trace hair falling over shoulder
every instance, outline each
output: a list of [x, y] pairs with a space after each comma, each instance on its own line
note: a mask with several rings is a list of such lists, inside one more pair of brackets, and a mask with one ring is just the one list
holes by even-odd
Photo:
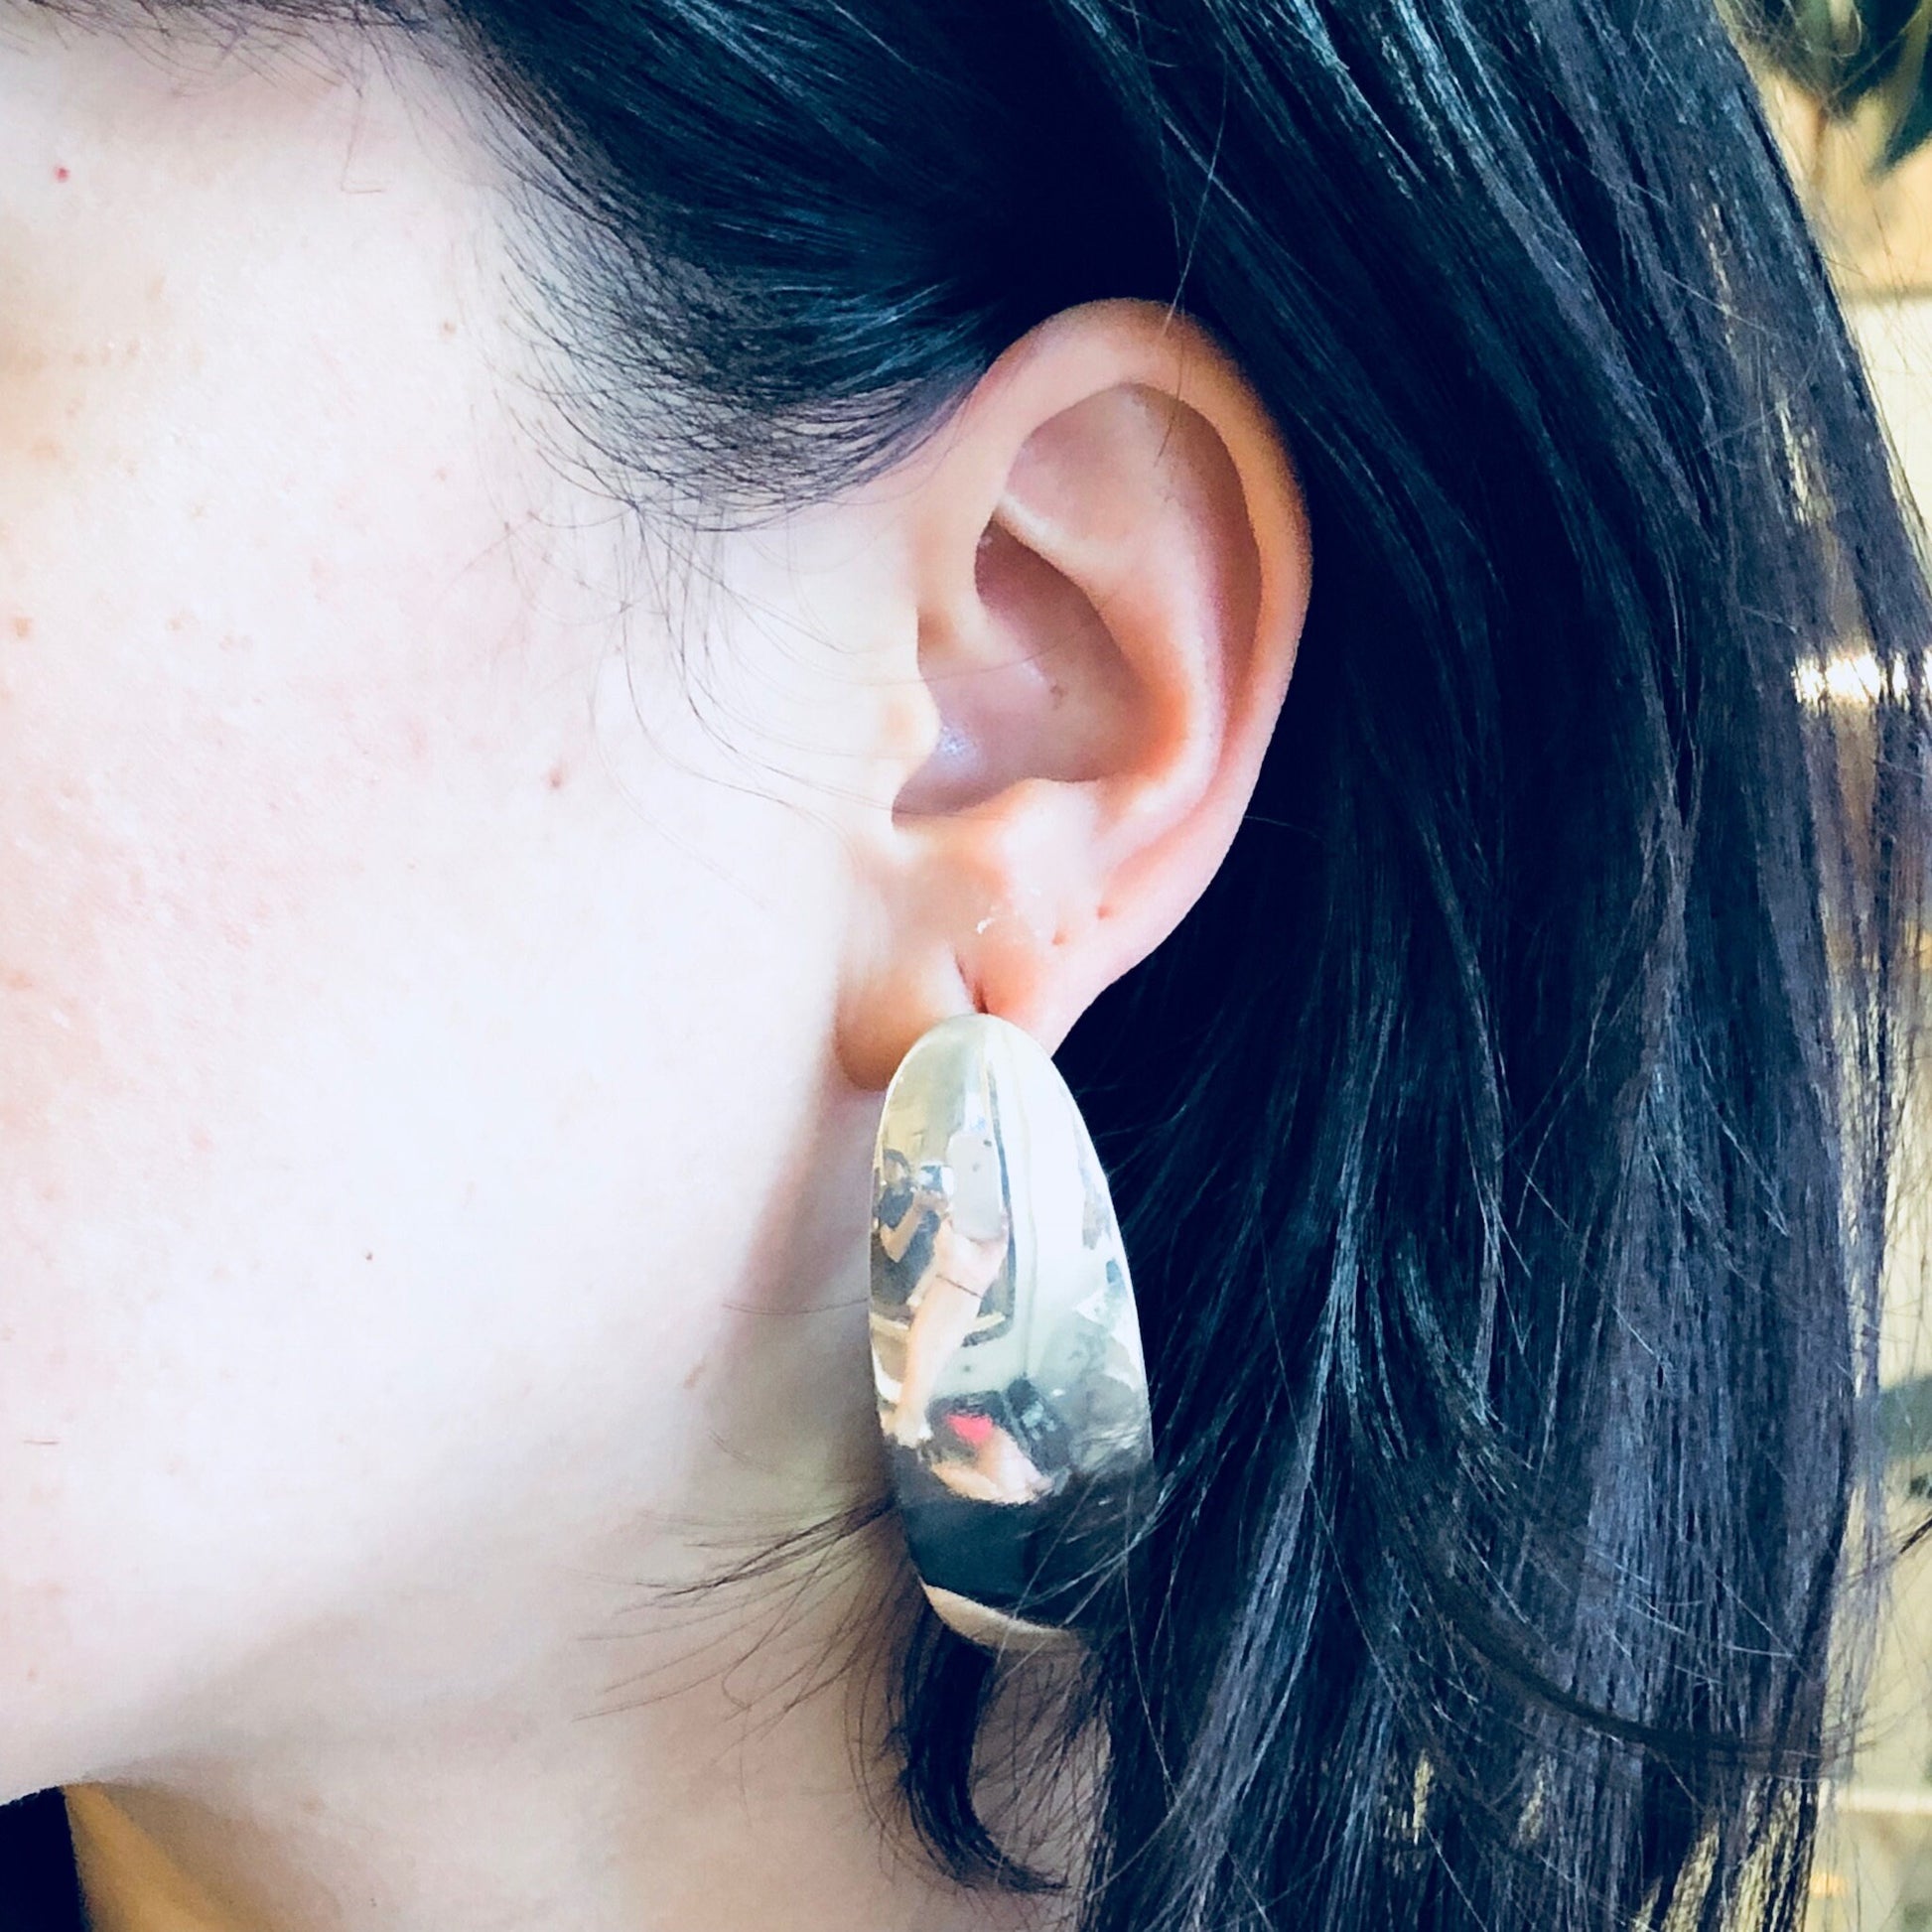
[[[463, 49], [531, 159], [594, 431], [617, 471], [691, 480], [732, 505], [831, 488], [881, 468], [932, 430], [1010, 342], [1067, 304], [1132, 295], [1181, 306], [1227, 346], [1281, 424], [1308, 494], [1317, 567], [1305, 644], [1254, 808], [1223, 871], [1175, 939], [1101, 1002], [1061, 1056], [1116, 1180], [1135, 1266], [1164, 1472], [1161, 1505], [1124, 1566], [1078, 1698], [1101, 1767], [1082, 1932], [1495, 1932], [1800, 1924], [1837, 1668], [1871, 1555], [1873, 1331], [1891, 1126], [1906, 1063], [1922, 844], [1925, 594], [1867, 392], [1738, 58], [1698, 0], [440, 0], [403, 24]], [[958, 1871], [1021, 1881], [974, 1806], [990, 1664], [930, 1626], [907, 1655], [897, 1726], [912, 1817]], [[1818, 661], [1848, 647], [1874, 661], [1876, 703], [1853, 728], [1816, 698]], [[690, 399], [673, 448], [636, 398]]]

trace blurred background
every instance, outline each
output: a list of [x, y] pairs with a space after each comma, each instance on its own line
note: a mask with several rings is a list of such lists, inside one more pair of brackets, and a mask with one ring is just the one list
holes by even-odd
[[[1862, 346], [1906, 485], [1932, 524], [1932, 0], [1731, 0], [1732, 24], [1759, 76], [1770, 114]], [[1893, 1579], [1856, 1751], [1840, 1780], [1812, 1885], [1811, 1932], [1932, 1932], [1932, 1540], [1903, 1559]], [[1907, 1132], [1881, 1340], [1890, 1529], [1898, 1537], [1932, 1516], [1932, 1093], [1918, 1098], [1918, 1130]], [[1854, 712], [1873, 700], [1871, 667], [1850, 652], [1818, 667], [1816, 700]]]

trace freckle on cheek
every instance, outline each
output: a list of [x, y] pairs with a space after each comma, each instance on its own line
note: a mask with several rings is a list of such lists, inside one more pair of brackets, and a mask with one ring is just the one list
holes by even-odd
[[34, 634], [34, 621], [30, 616], [18, 615], [12, 618], [10, 626], [13, 635], [18, 639], [27, 640]]

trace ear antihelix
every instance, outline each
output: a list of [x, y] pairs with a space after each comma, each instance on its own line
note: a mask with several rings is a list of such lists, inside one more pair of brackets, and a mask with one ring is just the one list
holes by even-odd
[[993, 1016], [972, 1013], [939, 1023], [909, 1049], [886, 1093], [874, 1165], [871, 1254], [871, 1351], [881, 1424], [908, 1548], [928, 1597], [945, 1622], [976, 1642], [1002, 1650], [1073, 1646], [1119, 1574], [1151, 1494], [1154, 1449], [1143, 1349], [1127, 1263], [1108, 1187], [1077, 1104], [1046, 1053], [1022, 1030]]

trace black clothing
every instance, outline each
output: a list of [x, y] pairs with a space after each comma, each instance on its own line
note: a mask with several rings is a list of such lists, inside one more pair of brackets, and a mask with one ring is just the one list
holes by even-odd
[[65, 1805], [59, 1791], [43, 1793], [0, 1808], [0, 1932], [86, 1932]]

